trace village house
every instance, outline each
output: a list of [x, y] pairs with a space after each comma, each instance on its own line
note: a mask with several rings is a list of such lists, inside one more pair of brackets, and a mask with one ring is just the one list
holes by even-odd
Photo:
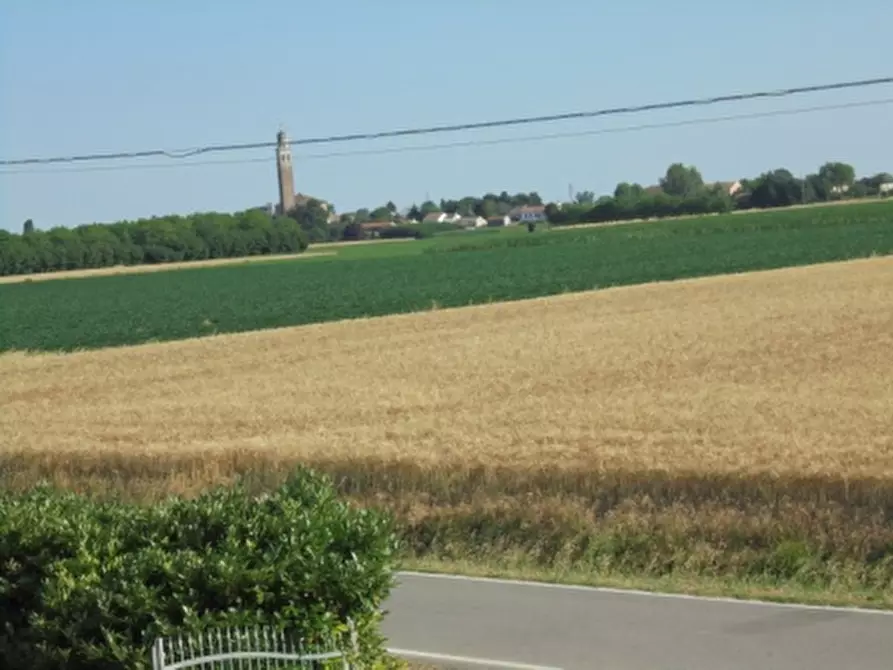
[[502, 227], [509, 226], [513, 225], [513, 220], [507, 215], [502, 216], [492, 216], [487, 219], [487, 227]]
[[479, 216], [472, 216], [468, 217], [462, 217], [454, 223], [463, 228], [470, 229], [483, 227], [487, 226], [487, 219]]
[[382, 230], [395, 227], [397, 224], [393, 221], [368, 221], [360, 224], [360, 227], [363, 232], [371, 237], [379, 237]]
[[444, 212], [430, 212], [424, 216], [422, 223], [455, 223], [462, 217], [456, 213], [451, 214]]
[[547, 218], [545, 212], [545, 206], [539, 205], [534, 206], [526, 205], [525, 206], [517, 207], [509, 211], [508, 216], [514, 221], [524, 223], [545, 221]]

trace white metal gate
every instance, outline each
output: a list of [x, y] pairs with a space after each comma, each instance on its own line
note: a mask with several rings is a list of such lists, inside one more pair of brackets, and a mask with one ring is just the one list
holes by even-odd
[[[340, 668], [344, 670], [351, 670], [347, 649], [336, 641], [309, 646], [303, 641], [270, 626], [254, 627], [231, 627], [217, 628], [200, 633], [178, 635], [156, 639], [152, 648], [152, 658], [153, 670], [178, 670], [192, 668], [215, 670], [243, 670]], [[352, 642], [356, 639], [351, 634]]]

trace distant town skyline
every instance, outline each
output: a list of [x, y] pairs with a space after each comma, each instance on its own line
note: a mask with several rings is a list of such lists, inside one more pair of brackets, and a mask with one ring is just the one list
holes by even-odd
[[[706, 0], [695, 0], [682, 8], [648, 0], [604, 7], [565, 0], [548, 3], [518, 0], [509, 11], [501, 2], [397, 3], [374, 7], [359, 0], [336, 0], [307, 8], [276, 0], [255, 5], [221, 5], [209, 13], [197, 5], [162, 2], [135, 7], [90, 0], [76, 4], [47, 0], [41, 3], [5, 3], [0, 10], [0, 88], [4, 93], [0, 157], [44, 156], [269, 140], [282, 123], [293, 138], [556, 113], [888, 75], [879, 56], [888, 47], [893, 5], [872, 0], [853, 13], [794, 0], [781, 6], [759, 0], [729, 25]], [[800, 175], [831, 159], [852, 163], [862, 175], [889, 169], [889, 145], [879, 141], [891, 110], [878, 107], [607, 134], [417, 151], [420, 144], [509, 140], [538, 134], [563, 133], [882, 98], [888, 90], [865, 90], [730, 105], [708, 110], [681, 110], [567, 122], [542, 127], [483, 130], [438, 137], [293, 148], [294, 191], [325, 198], [343, 212], [392, 200], [402, 208], [425, 200], [504, 191], [540, 193], [545, 200], [566, 200], [569, 188], [607, 194], [619, 181], [654, 183], [672, 161], [696, 165], [709, 181], [730, 181], [782, 166]], [[118, 164], [87, 165], [0, 174], [0, 227], [17, 231], [29, 217], [41, 228], [209, 210], [234, 211], [279, 200], [271, 149], [204, 158], [194, 167], [154, 159]], [[248, 35], [268, 34], [271, 23], [298, 29], [301, 36], [253, 41], [251, 49], [231, 49]], [[832, 50], [814, 48], [792, 38], [792, 32], [835, 44]], [[403, 38], [367, 44], [369, 35], [390, 33], [398, 25]], [[530, 34], [533, 25], [538, 46], [526, 49], [514, 36]], [[431, 37], [450, 44], [450, 48], [430, 48]]]

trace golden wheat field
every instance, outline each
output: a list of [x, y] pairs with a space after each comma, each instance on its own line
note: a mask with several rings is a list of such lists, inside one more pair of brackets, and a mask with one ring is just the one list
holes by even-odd
[[451, 559], [512, 554], [538, 565], [566, 564], [604, 573], [770, 576], [831, 588], [868, 590], [893, 604], [893, 258], [877, 259], [615, 289], [518, 302], [71, 354], [0, 355], [0, 484], [18, 488], [44, 478], [74, 488], [150, 500], [170, 492], [189, 494], [244, 473], [275, 479], [300, 462], [333, 473], [343, 492], [362, 502], [386, 504], [396, 511], [416, 555]]
[[409, 459], [427, 466], [450, 463], [600, 469], [821, 474], [893, 477], [893, 262], [887, 258], [612, 290], [521, 302], [72, 354], [0, 356], [2, 414], [0, 428], [4, 449], [55, 458], [158, 457], [198, 452], [210, 461], [233, 449], [279, 459]]

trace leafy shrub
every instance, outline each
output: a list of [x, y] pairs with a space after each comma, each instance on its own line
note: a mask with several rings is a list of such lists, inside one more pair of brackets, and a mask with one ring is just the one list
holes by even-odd
[[128, 670], [150, 668], [148, 649], [155, 636], [201, 631], [218, 625], [273, 625], [312, 641], [340, 634], [348, 617], [357, 624], [360, 650], [367, 662], [384, 654], [377, 628], [380, 605], [390, 590], [392, 565], [397, 549], [391, 518], [376, 511], [355, 509], [337, 499], [328, 481], [301, 470], [270, 495], [257, 500], [242, 486], [214, 490], [194, 500], [174, 498], [154, 508], [93, 500], [40, 486], [19, 496], [0, 494], [0, 667], [9, 669]]

